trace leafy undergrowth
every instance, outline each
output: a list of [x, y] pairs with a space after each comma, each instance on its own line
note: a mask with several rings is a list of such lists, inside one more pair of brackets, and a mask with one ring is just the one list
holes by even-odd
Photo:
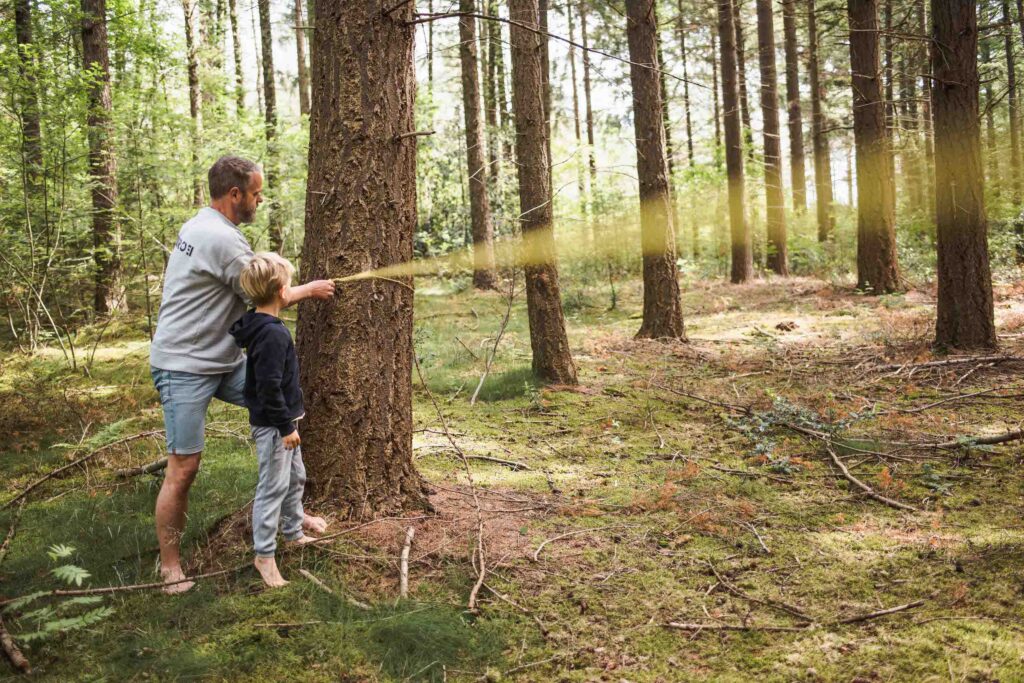
[[[925, 448], [919, 445], [1018, 429], [1021, 401], [1020, 364], [1010, 360], [926, 366], [933, 303], [927, 292], [868, 299], [814, 280], [795, 279], [738, 286], [698, 282], [684, 295], [690, 344], [636, 341], [639, 284], [620, 282], [615, 311], [597, 292], [574, 292], [566, 317], [582, 385], [575, 391], [548, 391], [531, 380], [525, 304], [518, 300], [477, 404], [469, 404], [504, 314], [502, 295], [455, 291], [445, 280], [426, 284], [418, 291], [416, 345], [427, 385], [416, 384], [414, 448], [418, 466], [434, 487], [438, 517], [379, 520], [325, 544], [283, 556], [287, 588], [264, 592], [251, 568], [225, 572], [177, 598], [141, 590], [103, 597], [112, 615], [94, 624], [24, 646], [40, 680], [415, 680], [634, 681], [721, 680], [1015, 680], [1024, 678], [1024, 489], [1020, 441], [994, 447]], [[90, 573], [83, 587], [152, 582], [156, 553], [151, 511], [160, 480], [155, 475], [118, 479], [113, 471], [160, 457], [160, 435], [120, 441], [162, 426], [148, 373], [146, 344], [128, 337], [100, 345], [89, 378], [64, 370], [58, 353], [5, 357], [0, 378], [0, 422], [9, 437], [2, 452], [4, 502], [48, 472], [99, 446], [118, 442], [83, 465], [41, 485], [28, 496], [0, 572], [3, 599], [61, 586], [46, 549], [62, 544], [75, 548], [68, 561]], [[184, 550], [193, 573], [244, 566], [249, 556], [246, 512], [256, 478], [242, 410], [214, 404], [204, 464], [193, 490]], [[464, 609], [476, 576], [477, 513], [457, 450], [448, 440], [427, 391], [434, 394], [459, 449], [467, 454], [481, 502], [487, 575], [476, 616]], [[1020, 291], [999, 291], [996, 312], [1005, 356], [1022, 356]], [[836, 473], [829, 446], [852, 474], [882, 496], [917, 509], [907, 512], [867, 498]], [[410, 598], [398, 601], [398, 559], [408, 526], [418, 528], [410, 559]], [[3, 614], [14, 637], [37, 630], [27, 606]], [[13, 525], [18, 504], [0, 510], [0, 534]], [[331, 592], [304, 579], [300, 568], [319, 578]], [[351, 597], [371, 604], [368, 611], [349, 605]], [[674, 630], [669, 622], [706, 626]]]

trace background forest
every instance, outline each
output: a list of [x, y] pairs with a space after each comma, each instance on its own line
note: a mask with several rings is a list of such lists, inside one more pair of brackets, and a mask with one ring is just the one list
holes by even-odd
[[[1024, 52], [1024, 1], [893, 0], [384, 1], [319, 8], [293, 0], [8, 0], [0, 4], [0, 328], [0, 490], [0, 636], [13, 668], [0, 675], [63, 679], [372, 680], [1014, 680], [1024, 676], [1020, 382], [1024, 237], [1019, 60]], [[208, 577], [180, 599], [154, 593], [152, 503], [161, 479], [162, 419], [147, 367], [166, 261], [180, 226], [208, 201], [205, 170], [224, 153], [263, 164], [267, 202], [244, 232], [255, 250], [277, 249], [297, 264], [301, 279], [361, 275], [329, 270], [345, 254], [338, 234], [369, 235], [367, 280], [339, 281], [340, 311], [301, 307], [293, 313], [306, 384], [364, 387], [373, 400], [412, 377], [411, 398], [384, 404], [404, 417], [389, 438], [426, 484], [433, 514], [369, 485], [361, 500], [322, 494], [353, 471], [335, 445], [376, 432], [341, 436], [317, 424], [316, 410], [351, 416], [333, 397], [311, 412], [311, 500], [332, 516], [332, 541], [286, 556], [287, 589], [261, 592], [245, 562], [254, 475], [244, 410], [215, 405], [184, 546], [190, 573]], [[398, 338], [395, 376], [331, 374], [339, 356], [380, 358], [390, 339], [321, 338], [326, 320], [366, 326], [383, 308], [410, 309], [380, 323]], [[354, 36], [369, 37], [362, 105], [391, 119], [361, 139], [345, 95]], [[414, 106], [407, 121], [394, 114], [384, 72]], [[392, 178], [353, 191], [350, 180], [383, 164]], [[377, 188], [393, 181], [416, 188], [405, 204]], [[414, 265], [388, 259], [410, 237]], [[415, 294], [386, 286], [415, 275]]]

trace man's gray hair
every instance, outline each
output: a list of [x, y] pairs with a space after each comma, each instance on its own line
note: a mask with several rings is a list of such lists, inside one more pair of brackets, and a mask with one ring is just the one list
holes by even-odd
[[237, 156], [227, 155], [218, 159], [210, 168], [208, 174], [208, 182], [211, 199], [219, 199], [228, 193], [232, 188], [237, 187], [244, 193], [247, 189], [253, 172], [261, 172], [260, 166], [254, 162]]

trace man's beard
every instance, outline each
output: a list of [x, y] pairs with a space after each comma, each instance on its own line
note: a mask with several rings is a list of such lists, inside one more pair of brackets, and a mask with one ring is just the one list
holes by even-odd
[[239, 209], [239, 217], [240, 223], [245, 224], [249, 224], [253, 222], [255, 214], [256, 209], [255, 207], [251, 208], [241, 207]]

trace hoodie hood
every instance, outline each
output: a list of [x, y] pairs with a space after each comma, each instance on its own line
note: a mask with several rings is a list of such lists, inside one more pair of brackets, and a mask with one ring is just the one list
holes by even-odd
[[253, 310], [247, 312], [231, 326], [230, 332], [238, 346], [247, 349], [252, 343], [268, 326], [277, 325], [283, 325], [282, 321], [274, 316]]

